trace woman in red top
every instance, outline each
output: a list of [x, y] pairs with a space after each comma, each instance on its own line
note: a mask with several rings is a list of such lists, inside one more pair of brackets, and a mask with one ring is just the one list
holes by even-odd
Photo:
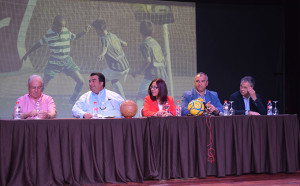
[[[171, 116], [176, 115], [176, 108], [172, 97], [168, 95], [167, 85], [163, 79], [158, 78], [153, 80], [150, 84], [148, 89], [148, 93], [149, 95], [145, 97], [145, 102], [143, 110], [143, 116]], [[165, 105], [169, 105], [169, 108], [166, 108]]]

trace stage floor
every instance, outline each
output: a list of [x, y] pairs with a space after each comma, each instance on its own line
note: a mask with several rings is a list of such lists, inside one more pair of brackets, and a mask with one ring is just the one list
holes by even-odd
[[218, 178], [214, 176], [210, 176], [204, 179], [197, 178], [185, 179], [181, 179], [159, 180], [150, 180], [146, 181], [143, 183], [136, 183], [130, 182], [126, 184], [110, 184], [108, 183], [104, 185], [108, 185], [112, 186], [123, 185], [131, 185], [129, 186], [135, 185], [133, 186], [142, 185], [151, 185], [155, 186], [160, 185], [166, 186], [167, 185], [240, 185], [274, 185], [278, 186], [287, 185], [300, 185], [300, 170], [296, 173], [287, 174], [289, 173], [267, 174], [250, 174], [239, 176], [228, 176], [220, 178]]

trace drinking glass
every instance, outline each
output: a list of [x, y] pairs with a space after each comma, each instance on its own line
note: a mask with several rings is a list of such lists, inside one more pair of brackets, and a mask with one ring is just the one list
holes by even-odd
[[278, 101], [273, 101], [275, 105], [274, 104], [273, 115], [278, 115], [279, 113], [278, 109], [277, 109], [276, 105]]
[[230, 116], [235, 115], [235, 110], [233, 108], [232, 103], [235, 101], [229, 101], [230, 103], [230, 107], [231, 107], [229, 111], [229, 114]]

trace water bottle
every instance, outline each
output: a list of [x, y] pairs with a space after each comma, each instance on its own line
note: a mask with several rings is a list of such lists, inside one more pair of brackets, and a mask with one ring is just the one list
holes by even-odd
[[225, 100], [223, 106], [224, 112], [224, 116], [229, 116], [229, 103], [228, 105], [227, 100]]
[[180, 100], [177, 100], [176, 111], [176, 116], [181, 116], [181, 107]]
[[272, 108], [272, 103], [270, 99], [267, 104], [267, 115], [273, 115]]
[[21, 111], [20, 110], [21, 108], [19, 104], [19, 101], [16, 102], [15, 111], [15, 115], [14, 119], [21, 119]]
[[98, 111], [97, 102], [94, 102], [93, 113], [92, 114], [94, 119], [98, 118]]

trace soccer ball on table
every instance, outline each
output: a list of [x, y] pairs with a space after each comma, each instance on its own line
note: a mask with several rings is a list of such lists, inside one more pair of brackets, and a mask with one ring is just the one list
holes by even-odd
[[192, 100], [188, 105], [188, 110], [190, 113], [191, 114], [197, 116], [199, 116], [203, 114], [205, 107], [203, 103], [203, 99], [201, 98], [197, 98], [199, 99]]

